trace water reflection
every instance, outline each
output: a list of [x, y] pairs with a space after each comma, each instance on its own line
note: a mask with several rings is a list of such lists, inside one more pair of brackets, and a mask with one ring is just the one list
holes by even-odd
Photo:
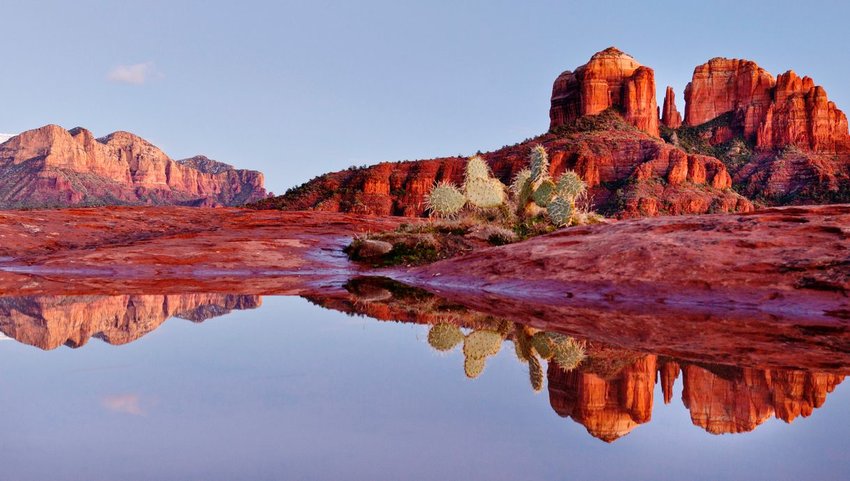
[[198, 322], [226, 314], [236, 309], [252, 309], [261, 306], [261, 297], [250, 295], [199, 294], [175, 294], [171, 295], [105, 295], [0, 297], [0, 332], [20, 342], [46, 350], [54, 349], [63, 345], [75, 348], [85, 345], [92, 336], [111, 344], [120, 345], [134, 341], [157, 328], [172, 317]]
[[[485, 376], [488, 361], [505, 349], [528, 370], [528, 388], [536, 392], [547, 390], [553, 412], [583, 425], [589, 434], [606, 442], [614, 442], [652, 419], [656, 384], [660, 384], [664, 404], [670, 404], [674, 396], [673, 386], [677, 379], [682, 378], [682, 403], [689, 412], [692, 423], [713, 434], [750, 432], [772, 417], [788, 422], [811, 415], [844, 378], [845, 369], [832, 372], [790, 368], [741, 367], [678, 359], [540, 328], [465, 307], [432, 294], [384, 279], [364, 278], [348, 282], [343, 289], [328, 289], [303, 296], [313, 304], [354, 315], [363, 315], [380, 320], [429, 325], [427, 341], [439, 353], [454, 352], [462, 354], [462, 370], [470, 380]], [[258, 308], [262, 301], [260, 296], [191, 293], [166, 295], [104, 295], [0, 297], [0, 332], [19, 342], [48, 350], [64, 345], [75, 348], [85, 345], [92, 336], [114, 345], [129, 344], [156, 329], [171, 317], [199, 322], [237, 310]], [[103, 399], [103, 405], [111, 411], [140, 415], [145, 411], [136, 395], [119, 394]], [[452, 362], [457, 358], [442, 356], [432, 362]]]

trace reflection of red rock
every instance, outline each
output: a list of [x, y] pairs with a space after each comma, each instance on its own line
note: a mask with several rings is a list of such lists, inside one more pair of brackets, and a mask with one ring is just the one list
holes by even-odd
[[53, 349], [62, 345], [79, 347], [87, 343], [92, 336], [98, 337], [108, 343], [117, 345], [129, 343], [156, 329], [169, 317], [179, 317], [198, 322], [227, 313], [235, 309], [250, 309], [258, 307], [261, 303], [260, 296], [211, 294], [181, 294], [175, 295], [87, 296], [0, 297], [0, 331], [17, 341], [44, 349]]
[[611, 47], [594, 55], [588, 63], [577, 68], [574, 72], [568, 71], [561, 74], [555, 82], [553, 89], [550, 113], [550, 129], [571, 124], [581, 116], [598, 114], [610, 108], [614, 108], [622, 112], [625, 119], [630, 123], [654, 136], [658, 136], [658, 122], [654, 75], [653, 69], [641, 66], [630, 56], [615, 48]]
[[683, 367], [683, 402], [690, 412], [693, 423], [714, 434], [748, 432], [754, 429], [772, 416], [790, 423], [799, 416], [807, 417], [812, 414], [813, 410], [822, 406], [826, 398], [845, 377], [840, 375], [799, 371], [764, 370], [728, 368], [715, 372], [702, 367], [688, 365]]
[[603, 379], [596, 374], [585, 372], [582, 368], [566, 373], [553, 363], [548, 364], [548, 385], [550, 400], [553, 409], [562, 417], [568, 417], [585, 426], [590, 434], [606, 442], [611, 442], [629, 433], [638, 425], [648, 422], [651, 417], [653, 402], [653, 392], [656, 376], [656, 356], [646, 356], [634, 364], [622, 370], [612, 379]]
[[56, 125], [49, 125], [14, 136], [0, 146], [0, 173], [4, 178], [4, 183], [15, 188], [0, 189], [0, 207], [68, 206], [82, 204], [171, 204], [194, 205], [238, 205], [265, 197], [262, 174], [254, 171], [239, 170], [201, 156], [176, 162], [159, 149], [138, 136], [125, 132], [116, 132], [97, 140], [88, 130], [77, 128], [68, 131]]

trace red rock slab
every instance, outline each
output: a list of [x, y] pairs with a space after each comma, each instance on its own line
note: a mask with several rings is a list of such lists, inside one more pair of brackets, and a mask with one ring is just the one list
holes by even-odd
[[398, 280], [423, 287], [476, 310], [514, 319], [537, 327], [676, 358], [759, 367], [803, 368], [825, 370], [850, 369], [850, 206], [823, 206], [799, 208], [777, 208], [744, 215], [671, 217], [622, 221], [607, 225], [571, 228], [514, 245], [487, 249], [420, 268], [392, 272]]

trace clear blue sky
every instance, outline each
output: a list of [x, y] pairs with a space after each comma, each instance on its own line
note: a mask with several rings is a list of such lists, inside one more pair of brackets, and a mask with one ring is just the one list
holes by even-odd
[[593, 52], [614, 45], [655, 69], [659, 90], [673, 84], [682, 110], [682, 91], [696, 65], [716, 56], [751, 58], [776, 75], [790, 68], [824, 86], [838, 106], [850, 111], [850, 47], [847, 30], [850, 8], [845, 2], [654, 1], [409, 1], [401, 0], [237, 2], [158, 0], [140, 2], [19, 0], [2, 4], [2, 30], [4, 66], [0, 81], [0, 132], [15, 133], [49, 123], [90, 128], [97, 136], [124, 129], [148, 138], [176, 159], [202, 153], [219, 160], [265, 172], [268, 188], [278, 193], [321, 173], [361, 164], [491, 150], [543, 132], [548, 127], [548, 104], [552, 80], [562, 71], [584, 63]]

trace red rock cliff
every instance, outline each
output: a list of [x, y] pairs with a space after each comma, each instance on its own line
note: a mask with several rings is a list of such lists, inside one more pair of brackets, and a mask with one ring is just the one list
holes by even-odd
[[697, 126], [713, 120], [725, 114], [731, 114], [731, 126], [734, 131], [764, 150], [793, 146], [815, 152], [850, 151], [847, 117], [827, 98], [825, 90], [808, 77], [799, 78], [792, 70], [780, 75], [777, 79], [753, 62], [748, 60], [717, 58], [695, 68], [692, 80], [685, 89], [685, 125]]
[[658, 136], [658, 120], [654, 73], [652, 69], [642, 66], [632, 57], [613, 47], [594, 54], [588, 63], [577, 68], [574, 72], [566, 71], [557, 78], [553, 87], [550, 112], [550, 130], [570, 124], [582, 116], [598, 114], [610, 108], [616, 108], [628, 122], [653, 136]]
[[662, 124], [669, 128], [676, 129], [682, 126], [682, 122], [681, 115], [676, 106], [675, 101], [675, 94], [672, 87], [668, 86], [665, 95], [661, 120]]
[[203, 163], [186, 161], [174, 161], [158, 148], [138, 136], [125, 132], [117, 132], [96, 140], [90, 132], [79, 127], [68, 131], [56, 125], [49, 125], [14, 136], [0, 146], [0, 174], [5, 180], [0, 186], [0, 207], [44, 207], [95, 204], [128, 204], [239, 205], [264, 198], [263, 176], [259, 172], [233, 169], [225, 164], [216, 163], [219, 167], [214, 171], [198, 168]]

